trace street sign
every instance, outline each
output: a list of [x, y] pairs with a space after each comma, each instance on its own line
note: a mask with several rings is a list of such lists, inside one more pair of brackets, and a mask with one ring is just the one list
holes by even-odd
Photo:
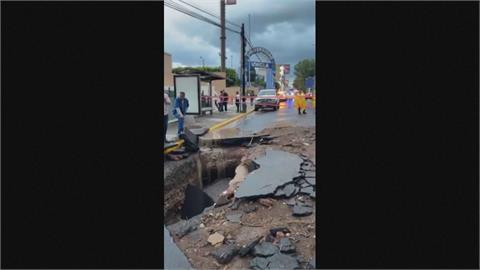
[[236, 0], [226, 0], [225, 4], [228, 5], [235, 5], [236, 4]]
[[251, 61], [250, 62], [251, 67], [258, 68], [262, 68], [271, 69], [272, 67], [272, 63], [259, 62]]
[[305, 87], [308, 88], [314, 89], [315, 87], [315, 77], [309, 77], [305, 79]]

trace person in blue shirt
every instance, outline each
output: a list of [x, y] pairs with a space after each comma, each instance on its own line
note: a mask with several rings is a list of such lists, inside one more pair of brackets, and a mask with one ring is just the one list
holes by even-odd
[[185, 92], [180, 92], [179, 96], [180, 97], [176, 98], [173, 110], [173, 114], [178, 120], [178, 131], [177, 133], [179, 136], [184, 133], [184, 122], [185, 116], [188, 110], [189, 105], [189, 101], [188, 100], [185, 96]]

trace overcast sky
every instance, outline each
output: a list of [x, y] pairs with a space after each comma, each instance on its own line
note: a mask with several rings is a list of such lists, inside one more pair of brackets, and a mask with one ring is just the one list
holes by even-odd
[[[263, 47], [269, 50], [273, 55], [277, 64], [291, 64], [290, 82], [293, 82], [293, 67], [298, 61], [308, 58], [315, 58], [315, 1], [311, 0], [237, 0], [237, 5], [226, 5], [226, 20], [240, 25], [245, 22], [245, 30], [248, 39], [248, 14], [250, 14], [250, 41], [254, 47]], [[172, 54], [173, 66], [201, 66], [200, 56], [204, 58], [205, 66], [220, 66], [220, 28], [177, 11], [165, 6], [164, 21], [164, 44], [165, 52]], [[226, 47], [227, 57], [226, 66], [237, 70], [240, 65], [240, 35], [226, 30]], [[220, 0], [183, 0], [216, 15], [220, 15]], [[204, 16], [219, 22], [219, 19], [206, 14], [178, 0], [170, 0]], [[226, 23], [228, 27], [240, 31], [239, 27]]]

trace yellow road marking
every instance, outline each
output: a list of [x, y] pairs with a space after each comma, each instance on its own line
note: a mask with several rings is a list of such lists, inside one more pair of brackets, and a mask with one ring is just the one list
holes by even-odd
[[215, 125], [210, 128], [209, 127], [209, 131], [213, 131], [221, 128], [243, 117], [255, 111], [253, 110], [250, 111], [245, 113], [242, 113], [238, 115], [224, 121]]
[[[219, 129], [253, 112], [255, 111], [253, 110], [250, 111], [245, 113], [242, 113], [224, 121], [213, 126], [208, 130], [209, 132], [212, 131]], [[164, 154], [166, 154], [170, 153], [175, 150], [179, 148], [184, 144], [184, 140], [178, 140], [176, 143], [176, 145], [170, 147], [165, 150], [164, 149]]]

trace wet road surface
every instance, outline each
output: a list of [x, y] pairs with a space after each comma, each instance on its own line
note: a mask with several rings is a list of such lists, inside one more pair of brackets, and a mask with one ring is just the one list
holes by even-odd
[[188, 261], [188, 260], [182, 252], [173, 241], [168, 230], [164, 227], [164, 265], [165, 269], [169, 270], [180, 269], [193, 269]]
[[307, 127], [311, 127], [315, 126], [315, 109], [313, 108], [311, 100], [307, 100], [307, 114], [303, 115], [299, 115], [293, 103], [293, 100], [287, 100], [286, 102], [281, 102], [279, 111], [274, 111], [270, 109], [262, 110], [252, 113], [243, 118], [228, 125], [218, 130], [210, 132], [203, 137], [206, 139], [212, 139], [236, 136], [246, 136], [257, 133], [266, 128], [275, 126], [276, 125], [283, 125]]

